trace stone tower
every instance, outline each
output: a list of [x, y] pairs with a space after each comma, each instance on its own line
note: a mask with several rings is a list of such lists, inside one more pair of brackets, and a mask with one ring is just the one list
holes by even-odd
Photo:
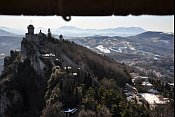
[[63, 36], [61, 34], [59, 37], [60, 41], [63, 41]]
[[34, 26], [30, 24], [29, 26], [28, 24], [27, 30], [28, 28], [28, 32], [26, 34], [26, 39], [30, 41], [35, 41], [37, 44], [39, 40], [38, 37], [38, 35], [36, 34], [34, 34]]
[[34, 26], [30, 24], [27, 28], [28, 28], [28, 34], [34, 34]]

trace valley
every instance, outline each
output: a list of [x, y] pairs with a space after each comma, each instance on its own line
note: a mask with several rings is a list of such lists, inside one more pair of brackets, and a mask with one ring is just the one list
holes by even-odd
[[76, 43], [82, 45], [100, 54], [108, 56], [112, 58], [118, 62], [126, 64], [133, 67], [133, 68], [137, 69], [147, 75], [150, 76], [158, 78], [167, 82], [174, 82], [174, 35], [160, 32], [144, 32], [146, 33], [139, 34], [135, 36], [125, 37], [120, 37], [116, 36], [114, 37], [102, 36], [84, 37], [75, 39], [71, 39]]

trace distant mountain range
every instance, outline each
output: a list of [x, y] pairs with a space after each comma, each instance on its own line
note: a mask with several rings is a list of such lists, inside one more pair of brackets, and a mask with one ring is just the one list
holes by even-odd
[[11, 33], [4, 30], [0, 29], [0, 36], [17, 36], [17, 34]]
[[[27, 29], [26, 30], [22, 30], [15, 28], [8, 27], [0, 26], [0, 29], [5, 31], [11, 33], [18, 35], [24, 35], [26, 33]], [[1, 34], [0, 32], [0, 36], [3, 36]], [[9, 36], [9, 35], [8, 34], [8, 36]]]
[[[111, 36], [109, 37], [116, 36], [120, 36], [122, 37], [133, 36], [147, 31], [142, 28], [138, 27], [122, 27], [114, 28], [98, 29], [83, 29], [72, 26], [63, 26], [61, 27], [60, 27], [56, 29], [51, 29], [51, 31], [54, 35], [58, 35], [62, 34], [63, 36], [70, 37], [82, 37], [98, 35], [103, 36]], [[7, 27], [0, 27], [0, 29], [1, 29], [8, 32], [20, 35], [24, 35], [26, 31], [21, 30], [17, 29], [15, 29]], [[41, 30], [43, 31], [41, 32], [47, 33], [47, 31], [48, 29], [41, 27], [37, 28], [35, 28], [35, 33], [37, 33]], [[1, 36], [1, 32], [0, 34]]]
[[61, 27], [55, 30], [54, 33], [57, 34], [62, 34], [66, 36], [77, 37], [93, 36], [95, 35], [106, 36], [119, 36], [124, 37], [129, 36], [133, 36], [147, 31], [143, 29], [138, 27], [123, 27], [115, 28], [99, 29], [81, 29], [76, 27], [70, 26], [64, 26], [62, 27]]
[[154, 31], [148, 31], [137, 35], [137, 37], [144, 38], [159, 38], [165, 40], [170, 40], [174, 39], [174, 34], [172, 33], [156, 32]]

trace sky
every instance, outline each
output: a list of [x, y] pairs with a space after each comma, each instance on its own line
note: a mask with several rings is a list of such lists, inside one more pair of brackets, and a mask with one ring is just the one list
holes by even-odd
[[73, 16], [71, 19], [71, 21], [64, 21], [62, 17], [58, 16], [8, 16], [0, 15], [0, 26], [10, 27], [23, 30], [26, 30], [26, 28], [29, 24], [33, 24], [35, 28], [41, 28], [41, 27], [45, 28], [49, 28], [54, 29], [58, 28], [62, 26], [73, 26], [84, 29], [103, 29], [108, 28], [127, 27], [140, 27], [146, 30], [151, 31], [174, 32], [174, 15], [166, 16], [153, 16], [149, 15], [133, 16], [132, 15], [126, 16], [111, 16], [91, 17], [81, 17]]

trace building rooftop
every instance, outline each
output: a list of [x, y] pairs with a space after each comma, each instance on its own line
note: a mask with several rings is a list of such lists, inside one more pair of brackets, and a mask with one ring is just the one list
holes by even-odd
[[174, 86], [174, 83], [167, 83], [171, 86]]
[[62, 112], [67, 113], [72, 113], [72, 114], [76, 112], [78, 109], [76, 108], [70, 109], [72, 108], [67, 108], [69, 109], [66, 109]]
[[55, 57], [55, 54], [49, 53], [51, 54], [45, 54], [42, 56], [47, 57]]
[[144, 86], [154, 86], [152, 84], [146, 81], [144, 81], [144, 83], [143, 81], [141, 85]]
[[165, 101], [165, 98], [159, 98], [160, 96], [154, 94], [148, 93], [140, 93], [140, 94], [150, 105], [161, 104], [165, 104], [167, 102], [167, 98]]

